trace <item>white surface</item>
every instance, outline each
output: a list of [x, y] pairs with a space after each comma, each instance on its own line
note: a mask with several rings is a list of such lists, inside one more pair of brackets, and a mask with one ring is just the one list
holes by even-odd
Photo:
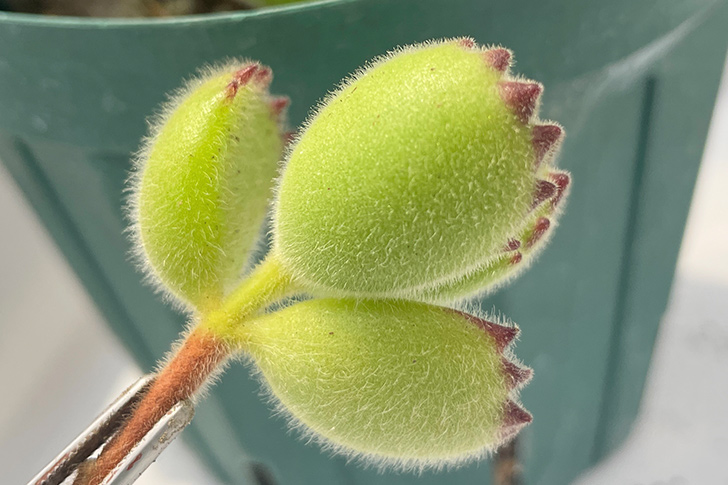
[[[0, 165], [0, 219], [3, 231], [0, 240], [0, 370], [3, 393], [0, 402], [0, 484], [24, 484], [93, 419], [96, 414], [141, 373], [111, 333], [14, 184]], [[718, 108], [715, 116], [681, 255], [670, 307], [662, 327], [639, 422], [630, 437], [618, 452], [576, 482], [580, 485], [728, 485], [728, 303], [728, 198], [724, 195], [728, 182], [728, 83], [725, 75]], [[212, 485], [216, 482], [200, 465], [198, 460], [179, 440], [172, 444], [137, 483], [141, 485]]]

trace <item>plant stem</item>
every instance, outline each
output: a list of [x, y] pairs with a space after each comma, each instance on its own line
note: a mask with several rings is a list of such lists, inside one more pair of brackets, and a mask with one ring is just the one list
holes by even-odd
[[517, 436], [508, 443], [499, 449], [495, 456], [493, 468], [494, 485], [521, 485], [521, 466], [518, 457], [518, 449]]
[[291, 278], [279, 262], [274, 254], [271, 254], [258, 266], [248, 278], [226, 297], [219, 309], [209, 312], [203, 319], [200, 325], [213, 333], [226, 339], [238, 330], [241, 323], [252, 315], [274, 302], [296, 291], [296, 287]]
[[150, 389], [120, 432], [106, 445], [98, 458], [84, 474], [88, 485], [98, 485], [170, 409], [179, 402], [190, 397], [203, 385], [218, 366], [224, 362], [231, 351], [225, 342], [206, 330], [195, 329], [187, 338], [176, 354], [163, 370], [158, 374]]
[[97, 459], [87, 464], [74, 485], [99, 485], [102, 481], [167, 412], [176, 404], [193, 396], [237, 348], [231, 343], [238, 327], [250, 316], [293, 291], [293, 282], [274, 257], [269, 257], [224, 301], [220, 308], [202, 316], [201, 321], [187, 337], [172, 359], [162, 368], [149, 390], [124, 426], [106, 445]]

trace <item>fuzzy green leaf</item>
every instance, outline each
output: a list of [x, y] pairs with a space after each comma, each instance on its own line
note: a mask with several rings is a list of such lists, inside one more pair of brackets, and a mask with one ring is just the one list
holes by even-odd
[[517, 332], [514, 328], [500, 326], [450, 309], [412, 302], [387, 300], [341, 300], [327, 299], [302, 302], [248, 323], [241, 331], [243, 346], [254, 359], [281, 410], [308, 434], [340, 452], [365, 458], [382, 465], [394, 465], [401, 468], [430, 468], [467, 461], [494, 449], [530, 421], [530, 416], [514, 402], [514, 394], [530, 377], [530, 369], [520, 368], [505, 358], [503, 352]]
[[192, 81], [167, 104], [142, 153], [133, 179], [132, 214], [140, 259], [148, 273], [161, 287], [188, 305], [201, 309], [214, 307], [237, 280], [260, 231], [282, 147], [278, 116], [280, 107], [269, 95], [267, 88], [271, 78], [270, 70], [253, 63], [237, 63], [207, 72], [201, 79]]
[[275, 213], [275, 252], [294, 277], [322, 294], [372, 296], [413, 296], [446, 282], [458, 280], [495, 258], [509, 237], [520, 230], [532, 204], [537, 183], [538, 163], [549, 146], [536, 146], [533, 131], [541, 86], [510, 77], [507, 70], [510, 53], [504, 49], [480, 49], [467, 39], [425, 44], [403, 49], [378, 60], [346, 82], [322, 104], [293, 149], [279, 185]]

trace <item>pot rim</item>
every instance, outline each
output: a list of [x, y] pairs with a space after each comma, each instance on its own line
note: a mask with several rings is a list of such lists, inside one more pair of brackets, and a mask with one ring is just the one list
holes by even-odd
[[205, 13], [161, 18], [157, 17], [131, 18], [60, 16], [0, 11], [0, 25], [12, 25], [32, 27], [66, 28], [70, 29], [81, 28], [95, 28], [99, 29], [159, 26], [176, 26], [192, 24], [204, 24], [227, 23], [249, 18], [267, 17], [283, 14], [293, 14], [305, 11], [337, 4], [346, 4], [358, 2], [361, 0], [313, 0], [302, 3], [263, 7], [245, 11]]

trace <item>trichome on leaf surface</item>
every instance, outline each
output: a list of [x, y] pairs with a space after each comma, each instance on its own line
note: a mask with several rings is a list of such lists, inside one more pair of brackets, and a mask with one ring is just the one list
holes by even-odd
[[[533, 418], [519, 404], [517, 392], [531, 377], [531, 370], [518, 364], [509, 347], [519, 332], [515, 326], [454, 309], [456, 303], [492, 290], [520, 273], [544, 247], [552, 231], [569, 188], [569, 174], [554, 168], [553, 159], [564, 134], [560, 125], [537, 119], [542, 85], [510, 75], [511, 52], [502, 48], [482, 48], [467, 38], [431, 42], [399, 49], [366, 65], [326, 98], [287, 148], [284, 131], [286, 99], [269, 95], [271, 70], [255, 62], [245, 61], [208, 69], [169, 100], [139, 155], [131, 183], [131, 219], [138, 260], [155, 285], [189, 314], [191, 325], [175, 355], [163, 367], [141, 405], [94, 462], [88, 463], [78, 483], [98, 484], [173, 405], [196, 394], [232, 357], [242, 356], [254, 366], [272, 400], [294, 426], [330, 450], [385, 467], [427, 469], [459, 464], [484, 456], [510, 439]], [[273, 246], [260, 264], [246, 272], [271, 200]], [[281, 158], [286, 160], [277, 182], [273, 182]]]

